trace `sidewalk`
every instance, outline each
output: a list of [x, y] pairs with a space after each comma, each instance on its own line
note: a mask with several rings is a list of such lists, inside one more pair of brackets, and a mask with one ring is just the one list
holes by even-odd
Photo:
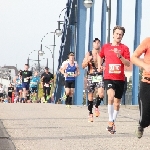
[[[65, 107], [64, 105], [44, 104], [0, 104], [0, 118], [3, 123], [13, 142], [17, 150], [114, 150], [150, 150], [150, 128], [145, 129], [144, 136], [140, 139], [137, 138], [134, 133], [135, 129], [136, 129], [139, 115], [138, 109], [135, 109], [121, 108], [116, 124], [116, 129], [117, 133], [114, 135], [110, 135], [106, 130], [108, 120], [107, 107], [102, 105], [101, 109], [101, 116], [98, 118], [94, 118], [94, 123], [89, 123], [87, 120], [88, 114], [87, 107], [83, 106], [74, 106], [70, 109]], [[1, 148], [1, 144], [0, 146], [0, 150], [6, 150]]]

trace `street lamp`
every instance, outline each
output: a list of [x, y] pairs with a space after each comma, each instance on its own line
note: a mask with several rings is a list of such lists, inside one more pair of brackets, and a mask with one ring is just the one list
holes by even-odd
[[62, 35], [62, 30], [60, 29], [60, 25], [64, 23], [64, 21], [58, 21], [58, 27], [55, 31], [55, 32], [58, 37]]
[[54, 42], [53, 40], [54, 44], [52, 45], [49, 46], [53, 46], [53, 76], [54, 74], [54, 54], [55, 50], [56, 42], [55, 38], [56, 32], [52, 32], [50, 33], [54, 34]]
[[44, 52], [41, 50], [39, 50], [38, 53], [39, 56], [43, 56]]
[[[39, 56], [43, 56], [44, 52], [42, 50], [38, 50], [38, 70], [40, 73], [40, 63]], [[35, 51], [36, 51], [36, 50], [35, 49]]]
[[92, 7], [93, 1], [91, 0], [84, 0], [84, 6], [87, 8], [91, 8]]
[[60, 25], [63, 24], [64, 21], [60, 21], [60, 17], [63, 11], [69, 7], [64, 7], [66, 8], [63, 8], [59, 16], [58, 27], [55, 31], [55, 32], [58, 37], [62, 35], [62, 30], [60, 29]]

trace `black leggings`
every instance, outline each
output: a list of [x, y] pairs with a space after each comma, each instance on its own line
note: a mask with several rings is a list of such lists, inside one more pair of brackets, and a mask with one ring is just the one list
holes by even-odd
[[140, 126], [144, 128], [149, 126], [150, 124], [150, 84], [145, 82], [141, 82], [140, 85], [139, 101], [140, 117], [140, 122], [139, 120]]
[[50, 92], [51, 88], [49, 87], [45, 87], [44, 85], [43, 90], [43, 91], [45, 99], [46, 101], [46, 97], [50, 95]]

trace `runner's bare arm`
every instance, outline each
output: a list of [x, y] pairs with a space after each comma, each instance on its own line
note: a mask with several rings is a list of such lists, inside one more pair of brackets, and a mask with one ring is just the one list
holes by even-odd
[[103, 68], [102, 64], [103, 62], [103, 58], [105, 57], [104, 53], [105, 45], [103, 46], [102, 47], [99, 54], [97, 54], [98, 67], [98, 71], [101, 72]]
[[13, 81], [15, 84], [16, 82], [16, 76]]
[[65, 71], [68, 65], [66, 63], [62, 68], [61, 72], [65, 77], [66, 75]]
[[103, 61], [103, 58], [101, 56], [100, 57], [98, 53], [97, 56], [98, 66], [101, 66]]
[[117, 52], [118, 54], [117, 55], [118, 57], [125, 66], [129, 67], [130, 65], [130, 54], [129, 49], [130, 48], [126, 47], [125, 46], [124, 51], [123, 57], [120, 53], [118, 49]]
[[148, 43], [150, 43], [150, 38], [147, 38], [142, 41], [142, 42], [136, 49], [131, 57], [131, 62], [137, 66], [144, 68], [144, 66], [148, 65], [146, 63], [145, 64], [143, 60], [139, 58], [141, 55], [145, 53], [148, 48]]
[[93, 57], [89, 55], [89, 52], [87, 52], [84, 59], [83, 58], [82, 67], [83, 69], [87, 67], [89, 62], [90, 62], [92, 58]]
[[59, 70], [60, 73], [62, 70], [62, 65]]
[[88, 65], [88, 60], [89, 52], [87, 52], [84, 59], [83, 58], [82, 67], [83, 69], [87, 67]]
[[98, 67], [98, 72], [101, 72], [103, 70], [102, 61], [103, 63], [103, 58], [98, 54], [97, 55]]
[[130, 61], [127, 59], [126, 59], [122, 56], [120, 59], [125, 66], [129, 67], [130, 65]]
[[80, 75], [80, 72], [78, 64], [76, 64], [76, 68], [77, 68], [76, 72], [76, 76]]
[[64, 70], [66, 69], [62, 69], [65, 67], [63, 66], [64, 67], [60, 66], [62, 67], [58, 70], [62, 73], [60, 74], [64, 74]]

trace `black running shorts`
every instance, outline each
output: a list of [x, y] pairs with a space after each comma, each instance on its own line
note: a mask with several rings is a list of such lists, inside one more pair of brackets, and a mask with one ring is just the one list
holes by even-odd
[[124, 91], [124, 87], [125, 81], [119, 80], [113, 80], [105, 79], [104, 81], [104, 85], [106, 90], [113, 89], [115, 92], [115, 98], [121, 99]]
[[65, 83], [65, 88], [75, 88], [75, 80], [71, 80], [70, 82], [70, 80], [66, 80]]

